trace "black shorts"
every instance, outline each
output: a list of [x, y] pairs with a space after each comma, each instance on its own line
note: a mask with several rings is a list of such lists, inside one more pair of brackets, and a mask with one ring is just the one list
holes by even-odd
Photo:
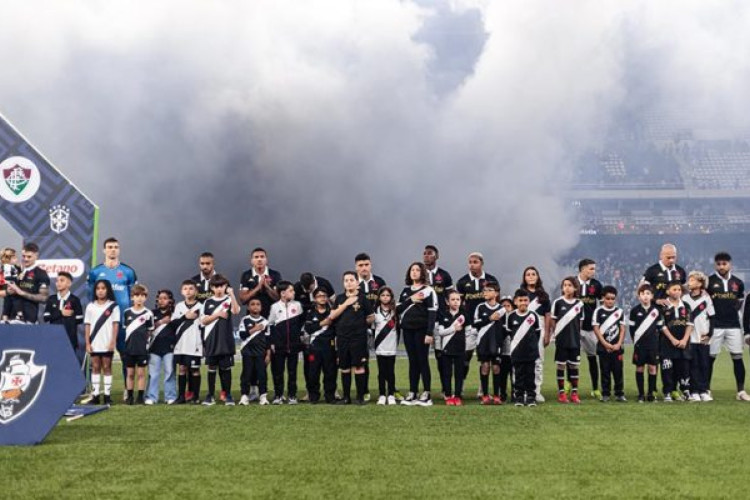
[[637, 366], [652, 365], [659, 365], [659, 357], [658, 350], [654, 349], [646, 349], [640, 348], [636, 346], [634, 349], [632, 363]]
[[580, 364], [580, 348], [568, 348], [558, 347], [555, 351], [555, 362], [560, 363], [576, 364]]
[[149, 362], [149, 355], [136, 355], [122, 354], [122, 360], [124, 365], [129, 368], [137, 367], [143, 367], [148, 366]]
[[93, 352], [89, 355], [92, 357], [112, 358], [114, 353], [113, 351], [107, 351], [105, 352]]
[[491, 354], [477, 351], [477, 360], [482, 363], [490, 362], [493, 364], [500, 365], [500, 353]]
[[351, 339], [339, 339], [338, 350], [337, 352], [339, 368], [343, 370], [347, 370], [353, 367], [361, 367], [365, 365], [369, 357], [369, 353], [367, 337]]
[[199, 368], [201, 364], [201, 356], [185, 355], [175, 355], [174, 358], [176, 364], [186, 366], [190, 368]]
[[234, 355], [221, 355], [219, 356], [205, 356], [205, 364], [210, 367], [217, 367], [223, 370], [230, 369], [234, 364]]

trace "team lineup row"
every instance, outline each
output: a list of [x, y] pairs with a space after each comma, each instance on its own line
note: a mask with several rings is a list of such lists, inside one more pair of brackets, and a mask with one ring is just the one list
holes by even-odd
[[[454, 285], [448, 273], [436, 266], [438, 251], [432, 245], [425, 248], [423, 261], [410, 264], [404, 289], [398, 296], [371, 272], [370, 258], [363, 253], [355, 258], [357, 271], [344, 274], [344, 294], [336, 295], [329, 281], [307, 272], [293, 285], [267, 266], [266, 251], [256, 248], [251, 254], [252, 268], [243, 274], [238, 297], [213, 267], [213, 256], [206, 252], [199, 258], [201, 273], [181, 285], [184, 300], [175, 306], [170, 292], [159, 291], [155, 311], [145, 309], [146, 287], [131, 285], [132, 307], [118, 307], [112, 281], [89, 276], [95, 298], [85, 313], [86, 347], [91, 357], [94, 402], [100, 398], [100, 373], [104, 372], [104, 398], [108, 399], [111, 386], [111, 354], [117, 347], [128, 370], [127, 383], [129, 401], [134, 401], [134, 377], [138, 375], [139, 399], [144, 400], [145, 366], [150, 364], [151, 380], [147, 403], [157, 401], [160, 370], [165, 372], [165, 398], [169, 403], [195, 402], [200, 392], [200, 364], [203, 356], [208, 367], [208, 393], [203, 404], [213, 404], [217, 373], [226, 404], [231, 404], [231, 371], [236, 351], [231, 317], [240, 313], [240, 303], [248, 307], [240, 323], [242, 365], [242, 404], [260, 394], [266, 398], [266, 365], [271, 364], [276, 404], [284, 402], [284, 380], [287, 376], [287, 401], [295, 404], [297, 363], [302, 352], [309, 401], [336, 402], [337, 368], [341, 373], [342, 403], [365, 402], [368, 384], [370, 352], [377, 358], [381, 405], [396, 402], [395, 373], [396, 347], [403, 341], [409, 360], [409, 391], [402, 404], [432, 405], [429, 353], [433, 344], [446, 404], [461, 404], [462, 386], [475, 351], [479, 362], [482, 402], [500, 404], [508, 399], [507, 385], [513, 383], [515, 404], [534, 404], [541, 399], [541, 370], [545, 347], [554, 341], [559, 401], [578, 403], [580, 350], [588, 356], [593, 396], [624, 400], [622, 371], [625, 330], [630, 327], [639, 401], [655, 398], [657, 368], [661, 366], [664, 399], [710, 400], [710, 380], [713, 361], [723, 345], [733, 356], [739, 400], [750, 400], [744, 391], [743, 336], [739, 313], [744, 293], [742, 281], [731, 275], [731, 257], [723, 253], [716, 256], [716, 272], [710, 278], [696, 271], [689, 276], [676, 264], [676, 248], [664, 245], [658, 263], [644, 272], [644, 284], [638, 292], [639, 303], [627, 317], [615, 304], [617, 291], [595, 280], [596, 262], [586, 258], [579, 263], [578, 275], [562, 280], [562, 297], [551, 302], [535, 267], [525, 269], [521, 286], [512, 297], [500, 297], [497, 280], [483, 270], [484, 258], [476, 252], [469, 255], [469, 272]], [[175, 390], [172, 364], [177, 364], [179, 393]], [[351, 398], [352, 378], [356, 384], [356, 398]], [[123, 345], [116, 345], [119, 324]], [[489, 376], [493, 377], [493, 392], [489, 390]], [[648, 391], [643, 388], [647, 371]]]

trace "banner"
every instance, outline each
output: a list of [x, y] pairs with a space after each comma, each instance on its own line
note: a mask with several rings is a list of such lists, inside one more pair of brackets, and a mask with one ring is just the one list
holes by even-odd
[[0, 445], [30, 445], [40, 443], [66, 412], [84, 388], [85, 382], [80, 366], [63, 327], [59, 325], [0, 325]]
[[4, 117], [0, 114], [0, 213], [22, 237], [24, 243], [33, 242], [40, 246], [40, 266], [49, 272], [53, 282], [57, 272], [66, 270], [74, 276], [73, 293], [82, 298], [86, 297], [86, 275], [96, 259], [96, 245], [98, 217], [98, 207], [89, 199], [18, 132]]

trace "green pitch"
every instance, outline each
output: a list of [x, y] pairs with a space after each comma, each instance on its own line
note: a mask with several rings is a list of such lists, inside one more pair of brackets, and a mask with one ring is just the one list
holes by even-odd
[[[572, 498], [631, 497], [741, 497], [746, 489], [746, 466], [750, 448], [747, 432], [750, 421], [750, 404], [736, 402], [730, 358], [724, 352], [718, 361], [714, 377], [714, 403], [636, 404], [633, 366], [626, 364], [626, 390], [629, 403], [600, 403], [589, 398], [585, 389], [582, 406], [560, 405], [555, 402], [554, 363], [546, 363], [545, 395], [548, 402], [535, 408], [483, 407], [474, 401], [477, 388], [476, 362], [472, 364], [465, 407], [378, 407], [373, 402], [365, 407], [299, 406], [201, 407], [128, 407], [118, 403], [109, 411], [69, 423], [62, 421], [42, 445], [33, 448], [0, 448], [4, 498], [208, 498], [267, 497], [282, 498], [407, 498], [478, 497], [491, 494], [518, 497]], [[397, 385], [407, 387], [406, 359], [397, 360]], [[589, 387], [586, 360], [582, 366], [582, 390]], [[235, 368], [235, 400], [239, 399], [239, 370]], [[370, 385], [376, 395], [376, 376], [373, 372]], [[433, 370], [434, 388], [439, 386]]]

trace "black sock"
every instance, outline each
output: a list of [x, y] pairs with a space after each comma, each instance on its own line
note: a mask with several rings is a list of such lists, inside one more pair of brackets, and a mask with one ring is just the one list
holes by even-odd
[[184, 398], [186, 389], [187, 381], [187, 375], [185, 374], [181, 374], [179, 375], [178, 376], [178, 395], [180, 398]]
[[480, 376], [481, 388], [483, 396], [488, 396], [489, 394], [489, 374], [482, 374], [480, 371]]
[[220, 375], [220, 381], [222, 390], [226, 392], [228, 396], [231, 392], [231, 369], [225, 370], [220, 370], [219, 377]]
[[499, 396], [501, 391], [501, 377], [499, 373], [494, 373], [493, 371], [493, 382], [494, 394], [495, 396]]
[[642, 372], [636, 372], [636, 381], [639, 398], [644, 396], [644, 373]]
[[198, 371], [197, 373], [193, 373], [190, 378], [192, 387], [190, 388], [193, 393], [193, 398], [198, 399], [199, 397], [201, 386], [201, 373]]
[[745, 390], [744, 389], [745, 373], [745, 369], [744, 364], [742, 358], [738, 359], [733, 359], [734, 371], [737, 388], [737, 392]]
[[214, 370], [209, 370], [208, 373], [208, 395], [213, 397], [215, 393], [216, 379], [216, 371]]
[[599, 386], [599, 373], [597, 361], [597, 356], [588, 356], [589, 371], [593, 390], [596, 391]]
[[709, 359], [709, 363], [707, 373], [707, 389], [710, 390], [711, 386], [711, 382], [714, 365], [716, 358], [714, 357], [710, 357]]
[[344, 399], [349, 400], [351, 399], [351, 389], [352, 379], [351, 372], [342, 372], [341, 376], [342, 382], [342, 390]]
[[357, 399], [363, 399], [366, 392], [367, 384], [367, 376], [366, 372], [361, 374], [355, 374], [355, 381], [357, 393]]
[[144, 390], [138, 390], [138, 398], [137, 396], [138, 401], [143, 401], [144, 399]]
[[132, 400], [134, 397], [134, 391], [133, 389], [129, 389], [128, 391], [127, 389], [128, 399]]
[[648, 378], [648, 395], [652, 394], [656, 391], [657, 385], [657, 376], [658, 375], [649, 373]]
[[571, 393], [578, 393], [579, 375], [579, 367], [576, 365], [568, 365], [568, 370], [569, 378], [571, 382]]
[[558, 388], [558, 393], [563, 393], [565, 389], [564, 390], [565, 382], [565, 369], [563, 368], [559, 368], [559, 366], [556, 370], [556, 376]]

